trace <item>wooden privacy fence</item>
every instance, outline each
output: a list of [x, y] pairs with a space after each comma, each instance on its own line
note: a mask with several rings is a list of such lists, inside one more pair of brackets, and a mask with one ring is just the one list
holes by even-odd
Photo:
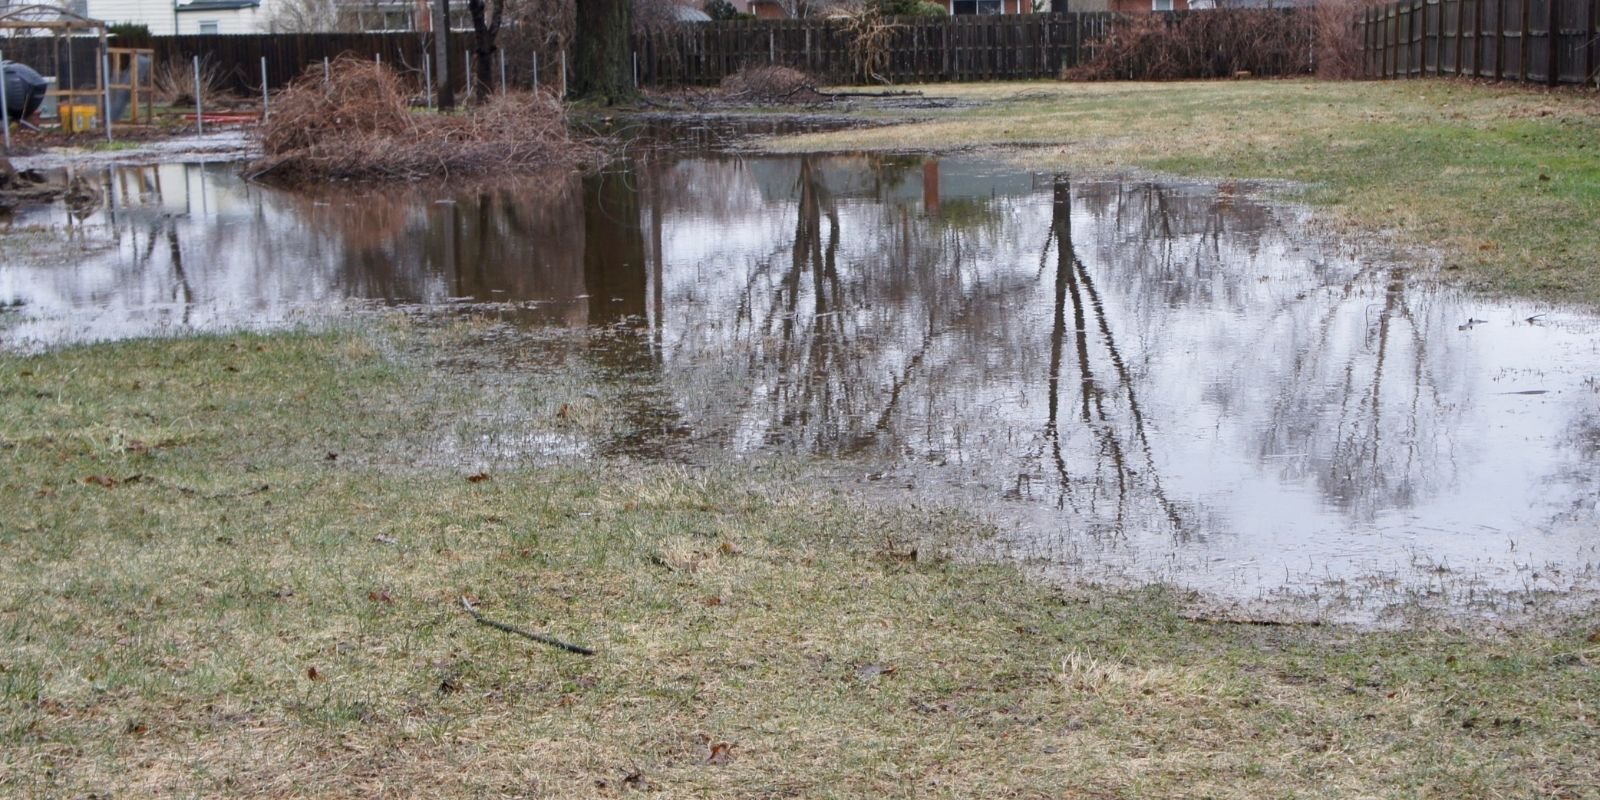
[[1365, 72], [1370, 77], [1455, 75], [1556, 84], [1596, 85], [1600, 42], [1599, 0], [1404, 0], [1367, 9], [1359, 21]]
[[[261, 86], [261, 58], [266, 57], [268, 85], [274, 89], [281, 88], [308, 68], [346, 53], [367, 60], [377, 58], [400, 69], [422, 71], [424, 53], [432, 53], [432, 34], [410, 33], [362, 33], [268, 34], [165, 35], [137, 42], [154, 50], [157, 63], [189, 63], [192, 57], [198, 56], [216, 68], [224, 85], [220, 88], [247, 96], [259, 93]], [[452, 51], [457, 59], [471, 48], [471, 34], [452, 34]], [[463, 64], [456, 63], [451, 73], [459, 84]], [[118, 43], [137, 40], [119, 37]]]
[[[993, 80], [1056, 77], [1064, 66], [1073, 66], [1093, 55], [1115, 16], [1101, 12], [942, 18], [901, 18], [894, 20], [886, 41], [886, 59], [874, 75], [891, 82]], [[874, 80], [860, 74], [851, 52], [851, 36], [840, 20], [812, 19], [729, 21], [680, 25], [634, 38], [640, 85], [712, 85], [745, 67], [774, 64], [797, 68], [831, 81]], [[266, 58], [268, 85], [275, 90], [323, 60], [346, 54], [365, 59], [380, 58], [384, 63], [421, 74], [425, 54], [432, 54], [432, 34], [395, 32], [387, 33], [248, 34], [120, 37], [118, 43], [153, 48], [157, 63], [188, 63], [196, 55], [216, 67], [226, 90], [246, 96], [261, 91], [261, 58]], [[513, 44], [503, 31], [508, 83], [517, 88], [532, 84], [537, 58], [540, 84], [553, 87], [560, 81], [560, 52], [532, 53]], [[451, 77], [458, 86], [463, 84], [464, 60], [474, 41], [472, 33], [453, 33]], [[489, 71], [499, 81], [500, 64], [494, 63]]]
[[1028, 14], [1024, 15], [893, 19], [884, 46], [885, 60], [873, 75], [862, 75], [851, 51], [852, 36], [844, 21], [827, 19], [727, 21], [678, 26], [636, 38], [641, 83], [657, 85], [714, 84], [746, 67], [770, 65], [792, 67], [832, 81], [880, 80], [903, 82], [1022, 79], [1056, 77], [1063, 67], [1075, 66], [1092, 53], [1114, 16], [1107, 13]]

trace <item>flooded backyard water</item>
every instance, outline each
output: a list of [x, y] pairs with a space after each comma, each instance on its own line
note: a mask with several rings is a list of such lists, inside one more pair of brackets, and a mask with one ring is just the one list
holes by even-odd
[[[1600, 586], [1600, 319], [1574, 310], [1485, 300], [1442, 287], [1373, 249], [1319, 238], [1312, 212], [1224, 184], [1070, 178], [975, 160], [872, 156], [664, 156], [587, 177], [554, 177], [467, 190], [289, 192], [242, 182], [233, 164], [171, 165], [106, 171], [98, 208], [28, 210], [10, 222], [83, 239], [84, 256], [74, 263], [9, 263], [0, 268], [0, 341], [12, 349], [196, 330], [277, 327], [371, 305], [473, 308], [527, 329], [604, 329], [581, 357], [628, 384], [629, 434], [594, 448], [609, 454], [698, 461], [798, 455], [856, 489], [971, 506], [999, 524], [991, 554], [1027, 560], [1048, 571], [1100, 579], [1163, 580], [1233, 598], [1378, 588], [1417, 593], [1588, 591]], [[552, 445], [508, 418], [504, 428], [456, 444], [473, 458], [539, 460]]]

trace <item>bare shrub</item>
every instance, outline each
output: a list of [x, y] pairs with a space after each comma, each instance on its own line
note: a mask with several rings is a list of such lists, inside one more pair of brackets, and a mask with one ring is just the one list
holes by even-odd
[[405, 86], [390, 68], [350, 56], [333, 61], [326, 83], [320, 71], [306, 74], [275, 95], [271, 115], [260, 130], [264, 155], [247, 170], [254, 176], [270, 175], [287, 180], [344, 179], [414, 179], [428, 176], [477, 174], [527, 170], [573, 162], [588, 157], [589, 149], [570, 140], [564, 108], [550, 96], [516, 93], [493, 98], [469, 112], [457, 115], [417, 114], [407, 108]]
[[849, 51], [857, 75], [864, 80], [875, 80], [882, 83], [890, 83], [882, 74], [887, 67], [895, 34], [900, 25], [890, 17], [883, 15], [875, 3], [856, 8], [837, 7], [828, 18], [842, 21], [844, 32], [849, 42]]
[[[156, 100], [164, 105], [194, 105], [196, 80], [193, 62], [189, 61], [167, 60], [157, 65], [151, 78]], [[207, 98], [220, 96], [224, 85], [221, 69], [207, 57], [200, 60], [199, 85]]]
[[743, 69], [723, 79], [720, 88], [725, 99], [747, 101], [786, 102], [814, 99], [816, 81], [804, 72], [787, 67], [777, 66], [761, 66]]
[[1328, 79], [1351, 79], [1363, 76], [1363, 65], [1361, 59], [1361, 35], [1356, 23], [1367, 8], [1379, 4], [1382, 0], [1321, 0], [1312, 9], [1315, 40], [1316, 75]]
[[1118, 16], [1092, 58], [1061, 73], [1064, 80], [1148, 79], [1153, 80], [1224, 77], [1247, 73], [1254, 75], [1285, 75], [1311, 72], [1314, 25], [1313, 15], [1305, 10], [1255, 9], [1219, 9], [1176, 16], [1158, 14]]

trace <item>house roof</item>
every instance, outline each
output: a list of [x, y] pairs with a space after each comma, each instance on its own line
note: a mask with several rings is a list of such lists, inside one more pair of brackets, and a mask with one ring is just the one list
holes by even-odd
[[233, 10], [260, 7], [260, 0], [193, 0], [188, 3], [176, 6], [175, 12]]

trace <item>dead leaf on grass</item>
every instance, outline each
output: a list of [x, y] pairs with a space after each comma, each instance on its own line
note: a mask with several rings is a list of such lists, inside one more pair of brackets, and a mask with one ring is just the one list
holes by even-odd
[[710, 765], [721, 766], [730, 763], [733, 757], [731, 752], [733, 744], [726, 742], [717, 742], [710, 746], [706, 763]]
[[83, 483], [87, 485], [97, 485], [106, 488], [113, 488], [120, 483], [116, 478], [106, 475], [91, 475], [83, 478]]
[[369, 601], [386, 604], [392, 604], [393, 599], [390, 593], [386, 590], [369, 591], [368, 597]]
[[474, 483], [478, 483], [490, 480], [490, 475], [486, 472], [480, 472], [467, 476], [467, 481]]
[[313, 681], [320, 681], [323, 676], [317, 669], [315, 666], [308, 666], [306, 673], [307, 678]]

